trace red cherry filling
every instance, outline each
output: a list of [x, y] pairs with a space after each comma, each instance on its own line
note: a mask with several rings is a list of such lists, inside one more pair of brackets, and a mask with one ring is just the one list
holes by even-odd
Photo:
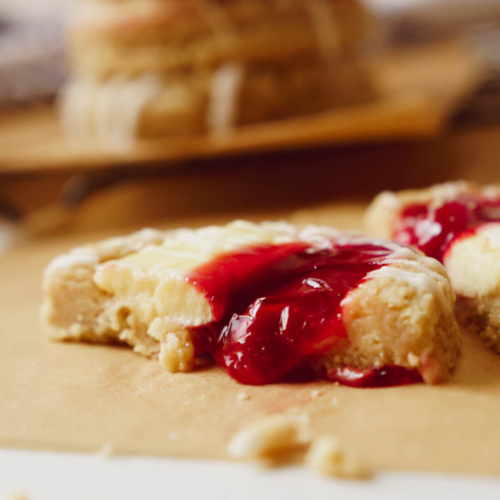
[[[215, 319], [213, 323], [192, 329], [192, 333], [197, 351], [209, 351], [218, 363], [231, 377], [244, 384], [265, 384], [285, 380], [287, 376], [297, 378], [301, 373], [307, 378], [316, 359], [328, 352], [349, 344], [342, 318], [342, 302], [346, 295], [363, 281], [369, 272], [379, 269], [392, 251], [381, 245], [339, 245], [331, 240], [326, 247], [314, 248], [304, 243], [256, 246], [225, 254], [192, 272], [188, 278], [210, 301]], [[317, 372], [315, 377], [321, 377], [360, 387], [394, 385], [417, 380], [408, 375], [407, 370], [387, 368], [389, 375], [367, 373], [358, 375], [355, 383], [348, 377]]]
[[327, 372], [326, 378], [331, 381], [338, 382], [344, 385], [360, 388], [369, 387], [381, 387], [403, 385], [419, 382], [423, 379], [417, 369], [410, 370], [399, 366], [387, 366], [380, 368], [375, 368], [363, 371], [350, 368], [339, 368]]
[[444, 204], [436, 209], [432, 209], [426, 204], [415, 204], [405, 208], [394, 230], [393, 239], [401, 244], [416, 246], [427, 255], [437, 259], [442, 262], [445, 252], [452, 240], [459, 236], [465, 231], [475, 228], [484, 223], [500, 220], [500, 200], [483, 199], [477, 196], [461, 195], [457, 199]]

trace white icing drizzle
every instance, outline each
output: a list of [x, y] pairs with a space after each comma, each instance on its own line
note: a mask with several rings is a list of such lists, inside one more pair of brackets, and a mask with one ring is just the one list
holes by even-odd
[[[443, 310], [449, 312], [451, 311], [451, 305], [444, 292], [449, 286], [447, 278], [433, 270], [428, 263], [433, 259], [420, 255], [408, 248], [400, 247], [389, 256], [384, 263], [383, 267], [368, 274], [366, 278], [379, 278], [386, 277], [405, 282], [415, 289], [432, 293], [440, 303]], [[415, 270], [409, 270], [394, 266], [395, 263], [401, 264], [405, 266], [413, 268]], [[436, 261], [435, 265], [440, 265]]]
[[45, 271], [47, 272], [51, 272], [58, 269], [87, 265], [85, 266], [94, 266], [98, 264], [99, 258], [95, 250], [89, 247], [77, 247], [67, 253], [57, 257], [50, 262]]
[[467, 182], [463, 181], [457, 181], [455, 182], [451, 182], [439, 184], [431, 188], [432, 197], [428, 202], [430, 211], [429, 214], [429, 219], [434, 219], [434, 212], [439, 208], [445, 204], [454, 201], [462, 194], [470, 192], [470, 188]]
[[[477, 236], [485, 238], [488, 240], [488, 248], [491, 250], [500, 250], [500, 222], [489, 222], [482, 225], [477, 228], [476, 234], [472, 233], [470, 234], [469, 238], [477, 237]], [[455, 241], [459, 242], [464, 241], [463, 237]]]
[[432, 197], [428, 200], [432, 209], [436, 209], [440, 207], [444, 204], [455, 200], [461, 196], [459, 195], [470, 193], [479, 193], [486, 198], [494, 200], [500, 198], [500, 188], [494, 185], [487, 185], [482, 187], [478, 190], [465, 181], [456, 181], [434, 185], [429, 191]]
[[332, 227], [322, 226], [308, 225], [301, 230], [299, 236], [299, 240], [315, 245], [321, 245], [330, 240], [334, 240], [336, 244], [343, 246], [346, 245], [374, 245], [381, 246], [395, 252], [403, 247], [399, 244], [387, 239], [375, 238], [366, 236], [361, 233], [353, 231], [341, 231]]
[[[328, 239], [333, 239], [338, 245], [374, 245], [387, 248], [392, 252], [383, 263], [383, 267], [368, 274], [366, 278], [387, 277], [404, 282], [414, 288], [432, 293], [439, 301], [444, 311], [450, 312], [450, 303], [444, 292], [449, 286], [448, 282], [446, 277], [436, 272], [429, 266], [429, 262], [434, 260], [417, 253], [408, 248], [388, 240], [371, 238], [358, 233], [345, 233], [333, 228], [314, 226], [306, 226], [299, 235], [299, 239], [316, 246], [328, 245]], [[412, 269], [408, 270], [393, 266], [396, 262]], [[350, 300], [348, 295], [344, 301]], [[446, 271], [442, 268], [445, 275]], [[435, 265], [439, 265], [436, 261]]]
[[64, 132], [70, 142], [76, 143], [96, 138], [104, 145], [121, 150], [126, 150], [133, 146], [141, 113], [145, 107], [163, 88], [161, 81], [154, 75], [147, 74], [135, 79], [131, 79], [121, 76], [116, 76], [105, 82], [100, 82], [91, 80], [77, 79], [68, 83], [62, 93], [62, 104], [61, 113]]
[[237, 248], [260, 243], [282, 244], [297, 241], [297, 229], [289, 224], [277, 222], [264, 222], [260, 224], [255, 224], [247, 221], [237, 220], [225, 226], [210, 226], [195, 230], [183, 229], [174, 232], [171, 238], [165, 240], [163, 246], [187, 257], [193, 258], [200, 254], [215, 254], [219, 252], [233, 250]]
[[216, 133], [223, 133], [228, 131], [234, 127], [237, 115], [237, 104], [239, 91], [243, 78], [244, 73], [242, 65], [230, 63], [222, 66], [215, 71], [212, 77], [208, 111], [207, 114], [207, 125], [209, 130]]
[[392, 192], [388, 191], [384, 191], [377, 196], [378, 202], [385, 207], [392, 210], [398, 211], [401, 207], [401, 203], [397, 196]]
[[160, 244], [167, 236], [167, 232], [151, 228], [145, 228], [127, 236], [117, 236], [101, 242], [99, 246], [105, 251], [117, 253], [120, 248], [126, 248], [132, 252], [136, 252], [150, 244]]
[[432, 293], [439, 301], [443, 310], [448, 312], [450, 309], [450, 304], [446, 299], [441, 288], [433, 277], [426, 274], [427, 269], [418, 269], [419, 272], [414, 272], [393, 266], [385, 266], [368, 274], [368, 278], [391, 278], [396, 280], [405, 282], [413, 288]]
[[45, 273], [49, 273], [55, 270], [80, 266], [89, 266], [96, 267], [103, 260], [107, 260], [111, 256], [115, 259], [129, 254], [138, 252], [149, 245], [160, 245], [171, 232], [162, 231], [150, 228], [146, 228], [126, 236], [118, 236], [102, 241], [98, 244], [98, 249], [91, 247], [76, 247], [69, 252], [56, 257], [49, 264], [45, 269]]
[[[372, 245], [384, 247], [392, 252], [383, 262], [383, 267], [368, 274], [366, 278], [390, 278], [404, 282], [416, 289], [432, 293], [439, 301], [444, 311], [450, 311], [451, 305], [445, 294], [449, 284], [443, 267], [443, 275], [433, 270], [430, 264], [441, 266], [437, 262], [388, 240], [370, 238], [356, 233], [347, 234], [331, 227], [310, 225], [301, 230], [286, 222], [263, 222], [259, 224], [238, 220], [224, 226], [210, 226], [196, 230], [182, 229], [166, 234], [160, 231], [147, 229], [124, 238], [120, 237], [111, 239], [100, 244], [103, 250], [127, 247], [132, 253], [144, 249], [163, 248], [162, 252], [171, 253], [177, 257], [195, 261], [201, 261], [212, 258], [219, 253], [258, 243], [282, 244], [297, 241], [303, 241], [318, 248], [332, 245], [332, 240], [339, 245]], [[79, 247], [64, 255], [58, 257], [49, 264], [47, 271], [81, 265], [99, 265], [99, 257], [95, 250], [89, 247]], [[398, 267], [400, 265], [410, 269]], [[349, 296], [344, 300], [349, 301]]]
[[128, 148], [132, 147], [134, 143], [141, 114], [143, 110], [151, 100], [159, 94], [163, 87], [159, 78], [151, 74], [147, 74], [129, 81], [125, 83], [117, 94], [116, 109], [111, 111], [114, 120], [109, 131], [109, 138], [112, 144], [120, 148]]
[[[126, 79], [120, 76], [114, 76], [105, 83], [102, 84], [100, 89], [95, 94], [93, 106], [93, 130], [99, 142], [105, 145], [107, 141], [114, 144], [113, 135], [117, 133], [115, 123], [118, 123], [118, 115], [120, 111], [118, 107], [119, 96], [122, 90], [127, 83]], [[90, 135], [93, 133], [91, 129]]]
[[92, 122], [90, 113], [93, 105], [93, 100], [96, 88], [96, 86], [87, 79], [80, 78], [67, 82], [61, 89], [59, 95], [60, 111], [60, 115], [63, 131], [69, 143], [77, 143], [81, 141], [86, 141], [91, 138]]
[[467, 183], [464, 181], [458, 181], [454, 182], [451, 182], [440, 184], [434, 187], [434, 194], [442, 203], [452, 201], [458, 197], [461, 194], [469, 190]]
[[307, 225], [299, 232], [298, 239], [305, 242], [316, 246], [321, 245], [327, 240], [332, 239], [336, 239], [342, 236], [342, 233], [338, 229], [331, 227], [323, 227], [312, 225]]
[[497, 186], [493, 185], [487, 185], [482, 188], [482, 193], [487, 199], [491, 200], [495, 200], [499, 198], [500, 196], [500, 190]]

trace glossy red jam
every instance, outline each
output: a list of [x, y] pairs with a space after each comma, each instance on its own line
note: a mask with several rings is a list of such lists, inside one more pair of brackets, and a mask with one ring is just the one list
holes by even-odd
[[[266, 384], [286, 379], [287, 375], [310, 371], [315, 359], [330, 350], [349, 345], [342, 319], [342, 302], [348, 293], [364, 280], [369, 272], [379, 269], [391, 251], [383, 246], [365, 245], [340, 246], [331, 241], [324, 249], [313, 248], [303, 243], [257, 246], [222, 255], [214, 261], [197, 269], [188, 279], [210, 299], [215, 320], [212, 324], [191, 330], [197, 351], [210, 351], [218, 364], [232, 377], [244, 384]], [[406, 369], [390, 376], [359, 375], [356, 383], [350, 383], [347, 377], [315, 373], [319, 376], [356, 386], [396, 385], [409, 382]]]
[[365, 371], [349, 368], [338, 368], [327, 372], [325, 376], [326, 379], [334, 382], [338, 382], [344, 385], [360, 388], [371, 387], [383, 387], [410, 384], [420, 382], [422, 378], [418, 370], [414, 369], [410, 370], [399, 366], [385, 366], [387, 367], [375, 368]]
[[393, 239], [401, 244], [416, 246], [428, 256], [436, 258], [442, 262], [444, 254], [451, 241], [465, 231], [476, 227], [485, 222], [500, 221], [500, 199], [492, 200], [470, 195], [460, 195], [457, 199], [444, 204], [438, 208], [432, 209], [426, 204], [417, 204], [409, 206], [403, 211], [394, 231]]

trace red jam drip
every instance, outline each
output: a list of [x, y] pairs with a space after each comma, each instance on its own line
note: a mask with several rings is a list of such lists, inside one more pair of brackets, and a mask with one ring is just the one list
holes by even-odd
[[469, 195], [460, 195], [457, 199], [444, 204], [436, 209], [432, 209], [426, 204], [417, 204], [407, 207], [402, 213], [394, 232], [393, 239], [401, 244], [415, 246], [429, 256], [437, 259], [442, 262], [445, 253], [451, 242], [465, 231], [469, 231], [484, 223], [495, 221], [500, 221], [500, 200], [491, 200]]
[[[195, 270], [188, 279], [210, 300], [214, 316], [214, 323], [191, 329], [197, 351], [208, 351], [228, 374], [241, 383], [254, 385], [267, 384], [286, 379], [287, 375], [296, 375], [302, 368], [305, 376], [316, 359], [326, 352], [349, 345], [342, 317], [342, 301], [370, 272], [380, 268], [391, 251], [383, 246], [367, 245], [340, 245], [330, 242], [326, 248], [314, 248], [304, 243], [255, 246], [222, 255], [213, 261]], [[350, 385], [363, 386], [396, 385], [407, 382], [407, 371], [403, 369], [390, 376], [360, 375], [354, 384], [347, 377], [337, 376], [334, 380]]]
[[358, 388], [375, 387], [381, 387], [406, 385], [422, 381], [422, 377], [417, 369], [408, 369], [398, 366], [387, 366], [363, 371], [346, 367], [333, 369], [327, 372], [325, 376], [327, 380], [340, 383], [349, 386]]

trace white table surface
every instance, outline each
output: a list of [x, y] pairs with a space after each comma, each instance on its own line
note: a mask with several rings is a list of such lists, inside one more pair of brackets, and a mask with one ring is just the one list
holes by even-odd
[[373, 500], [429, 500], [462, 499], [485, 500], [500, 498], [500, 478], [421, 474], [383, 473], [368, 481], [343, 481], [320, 477], [308, 469], [299, 467], [288, 467], [266, 470], [250, 464], [162, 459], [111, 457], [105, 460], [96, 455], [0, 450], [0, 500], [7, 500], [13, 493], [23, 493], [30, 500], [160, 500], [169, 499], [231, 500], [270, 499], [303, 500], [311, 497], [348, 500], [368, 499]]

